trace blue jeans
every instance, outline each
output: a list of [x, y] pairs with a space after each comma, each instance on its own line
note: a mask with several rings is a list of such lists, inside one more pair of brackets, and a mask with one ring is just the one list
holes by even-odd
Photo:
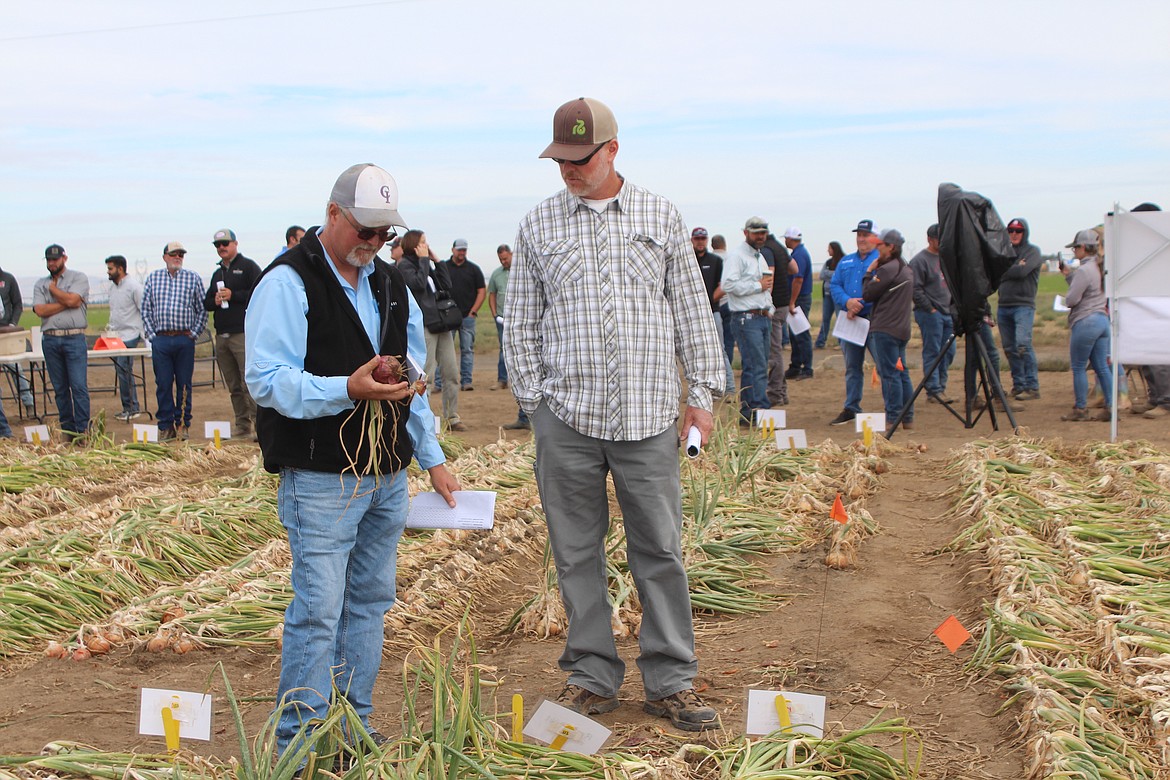
[[[734, 375], [730, 358], [725, 351], [725, 373], [726, 375], [724, 389], [725, 394], [729, 395], [734, 394], [735, 388]], [[718, 310], [714, 310], [713, 316], [718, 336], [721, 343], [726, 343], [726, 339], [730, 334], [724, 334], [724, 325], [722, 313]]]
[[1003, 351], [1008, 359], [1012, 380], [1012, 392], [1039, 390], [1037, 361], [1032, 344], [1033, 325], [1035, 313], [1034, 307], [1024, 306], [1002, 306], [998, 308], [997, 317]]
[[[906, 365], [906, 340], [898, 339], [890, 334], [875, 331], [869, 335], [869, 343], [882, 384], [882, 390], [887, 428], [891, 425], [906, 404], [910, 401], [914, 391]], [[911, 405], [902, 421], [908, 422], [914, 420], [914, 411]], [[897, 367], [899, 358], [903, 367], [901, 371]]]
[[1092, 366], [1105, 399], [1107, 409], [1112, 407], [1112, 381], [1108, 363], [1110, 348], [1110, 326], [1108, 317], [1104, 314], [1097, 312], [1077, 322], [1071, 327], [1070, 342], [1070, 359], [1076, 408], [1086, 408], [1088, 391], [1087, 365]]
[[[133, 372], [133, 357], [113, 358], [117, 382], [121, 398], [123, 412], [136, 413], [140, 411]], [[136, 337], [123, 341], [127, 348], [135, 348], [141, 339]]]
[[841, 339], [840, 344], [845, 363], [846, 395], [844, 408], [857, 414], [862, 411], [861, 405], [864, 383], [863, 368], [866, 346], [861, 346]]
[[929, 395], [944, 395], [948, 381], [948, 370], [954, 359], [956, 352], [955, 343], [951, 343], [944, 358], [930, 375], [925, 375], [938, 357], [943, 347], [949, 340], [953, 332], [953, 323], [950, 315], [938, 311], [930, 312], [915, 310], [914, 316], [920, 330], [922, 341], [922, 369], [924, 373], [924, 387]]
[[19, 366], [7, 364], [2, 368], [10, 374], [15, 383], [21, 402], [25, 407], [29, 407], [33, 405], [33, 399], [30, 382], [24, 371]]
[[[789, 367], [789, 371], [798, 370], [801, 374], [812, 374], [813, 345], [811, 329], [800, 334], [791, 335], [791, 357]], [[808, 318], [810, 303], [802, 303], [798, 302], [798, 307]]]
[[3, 409], [2, 403], [0, 403], [0, 438], [9, 438], [13, 435], [8, 421]]
[[69, 336], [43, 336], [42, 348], [48, 373], [53, 386], [62, 431], [80, 434], [86, 432], [89, 423], [90, 403], [87, 381], [88, 359], [86, 338], [83, 334]]
[[732, 334], [741, 354], [742, 365], [740, 387], [740, 413], [743, 420], [752, 423], [755, 409], [769, 409], [770, 404], [767, 398], [767, 382], [772, 323], [768, 316], [739, 313], [732, 313], [731, 321]]
[[152, 357], [156, 381], [157, 422], [160, 433], [180, 426], [189, 427], [192, 415], [192, 381], [194, 368], [195, 340], [188, 335], [166, 336], [159, 334], [152, 341]]
[[473, 316], [463, 317], [462, 324], [458, 332], [459, 338], [461, 387], [467, 387], [473, 385], [474, 352], [474, 346], [477, 318]]
[[503, 324], [498, 321], [495, 322], [497, 331], [499, 344], [499, 354], [497, 368], [497, 377], [499, 382], [503, 383], [507, 381], [507, 374], [504, 356]]
[[291, 580], [294, 596], [286, 610], [277, 704], [280, 714], [276, 732], [279, 750], [285, 751], [305, 721], [325, 715], [334, 685], [345, 694], [367, 728], [373, 690], [382, 657], [384, 615], [394, 603], [397, 545], [405, 526], [408, 504], [406, 470], [379, 479], [287, 468], [282, 471], [278, 491], [278, 514], [288, 536], [292, 559]]
[[827, 339], [831, 332], [831, 321], [836, 309], [835, 304], [828, 290], [822, 288], [823, 299], [822, 302], [822, 316], [819, 331], [815, 343], [815, 347], [819, 349], [825, 347]]

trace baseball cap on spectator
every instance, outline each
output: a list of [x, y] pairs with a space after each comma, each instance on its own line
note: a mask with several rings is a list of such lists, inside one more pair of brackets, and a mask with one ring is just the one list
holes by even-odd
[[707, 238], [709, 234], [706, 228], [702, 227], [695, 227], [692, 232], [692, 238]]
[[61, 257], [66, 255], [64, 248], [58, 244], [51, 244], [45, 250], [45, 260], [53, 260], [60, 259]]
[[582, 160], [594, 153], [599, 146], [617, 137], [617, 123], [612, 111], [604, 104], [596, 99], [581, 97], [565, 103], [558, 108], [553, 117], [553, 140], [544, 150], [538, 158], [554, 158], [572, 161]]
[[1073, 248], [1077, 246], [1097, 246], [1099, 243], [1099, 237], [1097, 233], [1094, 229], [1086, 229], [1078, 231], [1073, 241], [1065, 246], [1068, 248]]
[[933, 239], [938, 240], [940, 237], [940, 229], [938, 223], [934, 223], [928, 227], [926, 234], [929, 239]]
[[744, 229], [750, 232], [764, 232], [769, 230], [767, 221], [762, 218], [757, 216], [753, 216], [746, 221]]
[[468, 243], [466, 239], [456, 239], [452, 245], [452, 249], [468, 249]]
[[213, 243], [220, 241], [237, 241], [236, 233], [230, 229], [221, 229], [215, 232], [213, 236]]
[[351, 165], [337, 178], [329, 201], [347, 210], [358, 223], [364, 227], [375, 228], [393, 226], [407, 227], [398, 211], [398, 189], [395, 179], [386, 171], [372, 163]]
[[902, 246], [905, 242], [904, 238], [900, 231], [896, 229], [888, 229], [883, 231], [880, 238], [881, 242], [884, 243], [896, 246]]
[[[165, 245], [163, 252], [164, 255], [175, 253], [179, 253], [185, 255], [186, 253], [185, 247], [178, 241], [172, 241]], [[217, 240], [223, 240], [222, 238]]]
[[858, 233], [859, 232], [876, 233], [877, 231], [872, 220], [868, 219], [860, 220], [857, 226], [852, 232]]
[[802, 239], [802, 234], [801, 230], [797, 227], [789, 227], [784, 234], [784, 238], [789, 239]]

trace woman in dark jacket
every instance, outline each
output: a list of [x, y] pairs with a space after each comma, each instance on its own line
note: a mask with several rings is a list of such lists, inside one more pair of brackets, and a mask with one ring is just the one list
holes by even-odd
[[[417, 230], [409, 230], [402, 237], [400, 243], [403, 253], [397, 264], [411, 292], [423, 313], [425, 322], [432, 320], [436, 307], [436, 292], [450, 290], [450, 282], [446, 269], [433, 259], [424, 232]], [[427, 329], [426, 334], [427, 361], [424, 370], [428, 377], [445, 379], [441, 390], [442, 404], [442, 416], [451, 430], [461, 432], [467, 429], [458, 416], [459, 380], [459, 369], [452, 331], [436, 333]], [[436, 365], [440, 373], [435, 375]]]
[[[890, 229], [883, 232], [877, 248], [879, 255], [868, 268], [863, 288], [863, 300], [875, 303], [870, 319], [869, 343], [882, 384], [887, 430], [892, 430], [892, 424], [913, 395], [913, 388], [906, 365], [906, 347], [911, 334], [911, 326], [913, 299], [913, 272], [902, 256], [904, 238], [898, 230]], [[911, 430], [914, 416], [913, 406], [909, 406], [902, 420], [902, 428]]]
[[839, 242], [833, 241], [828, 246], [829, 256], [822, 267], [819, 276], [822, 283], [822, 315], [819, 333], [815, 342], [815, 348], [820, 349], [825, 348], [827, 339], [831, 329], [831, 321], [835, 311], [835, 305], [831, 295], [827, 289], [838, 262], [845, 256], [843, 250]]

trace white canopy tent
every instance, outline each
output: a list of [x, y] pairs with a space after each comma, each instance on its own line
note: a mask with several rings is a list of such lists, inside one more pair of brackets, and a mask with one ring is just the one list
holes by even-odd
[[[1118, 397], [1119, 365], [1170, 365], [1170, 212], [1152, 211], [1128, 212], [1116, 207], [1105, 219], [1105, 241], [1106, 291], [1110, 304], [1112, 336], [1113, 399]], [[1113, 403], [1110, 439], [1117, 439], [1117, 403]]]

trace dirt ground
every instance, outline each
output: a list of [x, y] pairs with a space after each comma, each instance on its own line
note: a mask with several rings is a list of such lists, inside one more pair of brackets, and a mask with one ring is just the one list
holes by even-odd
[[[876, 717], [902, 716], [924, 737], [924, 778], [1020, 778], [1027, 758], [1018, 747], [1013, 710], [996, 714], [1005, 699], [997, 683], [962, 671], [971, 644], [950, 655], [930, 632], [952, 612], [969, 626], [980, 623], [986, 590], [980, 560], [936, 553], [961, 529], [964, 520], [949, 513], [944, 468], [952, 451], [975, 439], [1013, 435], [1004, 417], [995, 432], [986, 415], [969, 430], [938, 405], [919, 402], [913, 430], [893, 437], [903, 450], [892, 454], [882, 489], [866, 503], [882, 530], [861, 544], [859, 567], [844, 572], [824, 568], [820, 552], [764, 559], [773, 580], [767, 588], [788, 596], [782, 607], [767, 613], [733, 619], [698, 618], [699, 687], [720, 711], [729, 734], [742, 733], [747, 689], [760, 686], [822, 693], [830, 699], [828, 719], [853, 729]], [[215, 666], [223, 663], [238, 696], [259, 698], [244, 705], [247, 727], [254, 736], [268, 713], [279, 667], [279, 654], [227, 648], [179, 656], [125, 650], [82, 663], [39, 660], [0, 667], [0, 754], [36, 753], [51, 739], [68, 739], [112, 750], [162, 750], [162, 740], [138, 737], [134, 731], [139, 686], [198, 690], [210, 683], [217, 693], [213, 743], [197, 751], [225, 758], [238, 752]], [[558, 693], [564, 677], [557, 666], [560, 641], [536, 642], [498, 633], [506, 617], [524, 599], [540, 567], [529, 566], [512, 591], [479, 608], [489, 617], [477, 637], [483, 660], [500, 677], [499, 702], [519, 691], [529, 702]], [[789, 385], [788, 428], [805, 427], [811, 444], [830, 438], [842, 444], [857, 438], [850, 426], [830, 427], [827, 422], [841, 409], [844, 381], [836, 351], [816, 351], [816, 378]], [[495, 377], [495, 355], [478, 355], [475, 391], [460, 393], [460, 413], [469, 430], [460, 437], [470, 446], [530, 435], [499, 428], [515, 418], [516, 406], [509, 391], [488, 391]], [[1021, 435], [1079, 441], [1109, 438], [1108, 423], [1062, 423], [1059, 416], [1071, 407], [1071, 376], [1067, 373], [1041, 373], [1042, 400], [1029, 402], [1017, 414]], [[661, 722], [643, 714], [636, 667], [636, 639], [619, 645], [630, 667], [620, 709], [597, 718], [615, 731], [607, 747], [633, 747], [662, 737]], [[377, 691], [375, 725], [392, 734], [398, 717], [401, 659], [386, 660]], [[1118, 438], [1147, 440], [1162, 448], [1170, 447], [1170, 418], [1154, 421], [1122, 413]], [[194, 399], [197, 432], [203, 420], [232, 419], [226, 391], [219, 387], [197, 389]], [[107, 430], [121, 440], [129, 437], [129, 425], [111, 420], [120, 405], [111, 393], [94, 395], [94, 410], [105, 410]], [[866, 381], [865, 410], [880, 411], [880, 392]], [[961, 376], [952, 371], [951, 395], [961, 393]], [[721, 403], [721, 417], [732, 420], [733, 404]], [[229, 446], [255, 447], [246, 441]]]

